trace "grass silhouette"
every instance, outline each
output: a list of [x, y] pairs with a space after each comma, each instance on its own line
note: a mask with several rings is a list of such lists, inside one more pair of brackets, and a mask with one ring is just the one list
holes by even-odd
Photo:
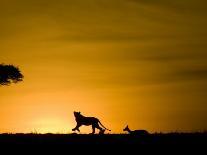
[[141, 135], [119, 134], [106, 134], [102, 135], [96, 134], [92, 135], [88, 134], [55, 134], [49, 133], [45, 134], [33, 133], [20, 133], [12, 134], [8, 133], [0, 134], [0, 146], [8, 145], [9, 146], [13, 145], [17, 145], [44, 146], [52, 145], [57, 146], [68, 146], [81, 145], [106, 146], [115, 145], [119, 146], [122, 145], [129, 146], [152, 145], [162, 145], [160, 146], [167, 145], [200, 145], [207, 144], [207, 132], [199, 132], [195, 133], [155, 133], [147, 135]]
[[104, 155], [111, 154], [158, 154], [164, 154], [168, 153], [179, 154], [183, 151], [183, 154], [191, 154], [192, 151], [198, 154], [205, 154], [206, 150], [207, 142], [207, 132], [203, 133], [169, 133], [165, 134], [161, 133], [155, 133], [145, 136], [129, 134], [101, 134], [103, 135], [95, 134], [55, 134], [49, 133], [45, 134], [33, 133], [24, 134], [26, 133], [8, 134], [0, 134], [0, 144], [1, 152], [5, 151], [9, 154], [10, 153], [17, 154], [17, 152], [22, 154], [23, 153], [27, 154], [31, 152], [35, 154], [43, 153], [50, 154], [50, 153], [63, 154], [67, 153], [68, 154], [106, 154]]

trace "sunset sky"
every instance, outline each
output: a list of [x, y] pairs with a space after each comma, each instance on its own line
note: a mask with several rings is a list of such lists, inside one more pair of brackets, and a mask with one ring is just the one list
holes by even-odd
[[[200, 131], [207, 130], [207, 19], [207, 0], [201, 0], [71, 0], [0, 0], [0, 63], [13, 64], [19, 67], [25, 77], [23, 81], [9, 86], [0, 86], [0, 132], [35, 132], [72, 133], [71, 129], [76, 125], [72, 111], [81, 111], [83, 115], [98, 117], [105, 126], [111, 129], [113, 133], [123, 133], [122, 129], [128, 124], [131, 129], [145, 129], [151, 132], [192, 131]], [[80, 127], [81, 133], [91, 132], [91, 127]]]

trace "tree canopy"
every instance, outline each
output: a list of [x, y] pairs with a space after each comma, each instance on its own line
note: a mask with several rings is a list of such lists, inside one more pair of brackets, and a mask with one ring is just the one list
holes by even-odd
[[10, 64], [8, 65], [4, 64], [0, 64], [0, 85], [10, 85], [12, 83], [16, 83], [23, 80], [23, 76], [24, 77], [18, 67], [15, 66]]

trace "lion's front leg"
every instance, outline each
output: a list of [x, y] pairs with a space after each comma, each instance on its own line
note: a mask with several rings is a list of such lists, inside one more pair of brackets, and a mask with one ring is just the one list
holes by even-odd
[[76, 129], [79, 133], [80, 132], [79, 127], [82, 125], [78, 124], [77, 124], [75, 128], [72, 129], [72, 131], [76, 131]]

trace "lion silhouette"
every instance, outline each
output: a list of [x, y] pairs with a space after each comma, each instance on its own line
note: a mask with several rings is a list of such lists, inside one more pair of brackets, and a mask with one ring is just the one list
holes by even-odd
[[[99, 134], [104, 134], [105, 130], [112, 131], [110, 130], [103, 126], [103, 125], [98, 118], [92, 117], [86, 117], [81, 114], [81, 112], [78, 112], [74, 111], [74, 116], [77, 123], [76, 127], [72, 129], [72, 131], [76, 131], [76, 130], [80, 132], [79, 127], [81, 127], [83, 125], [87, 126], [92, 125], [92, 133], [90, 134], [94, 134], [95, 132], [96, 127], [98, 130], [99, 128]], [[103, 128], [102, 128], [98, 125], [100, 124]]]

